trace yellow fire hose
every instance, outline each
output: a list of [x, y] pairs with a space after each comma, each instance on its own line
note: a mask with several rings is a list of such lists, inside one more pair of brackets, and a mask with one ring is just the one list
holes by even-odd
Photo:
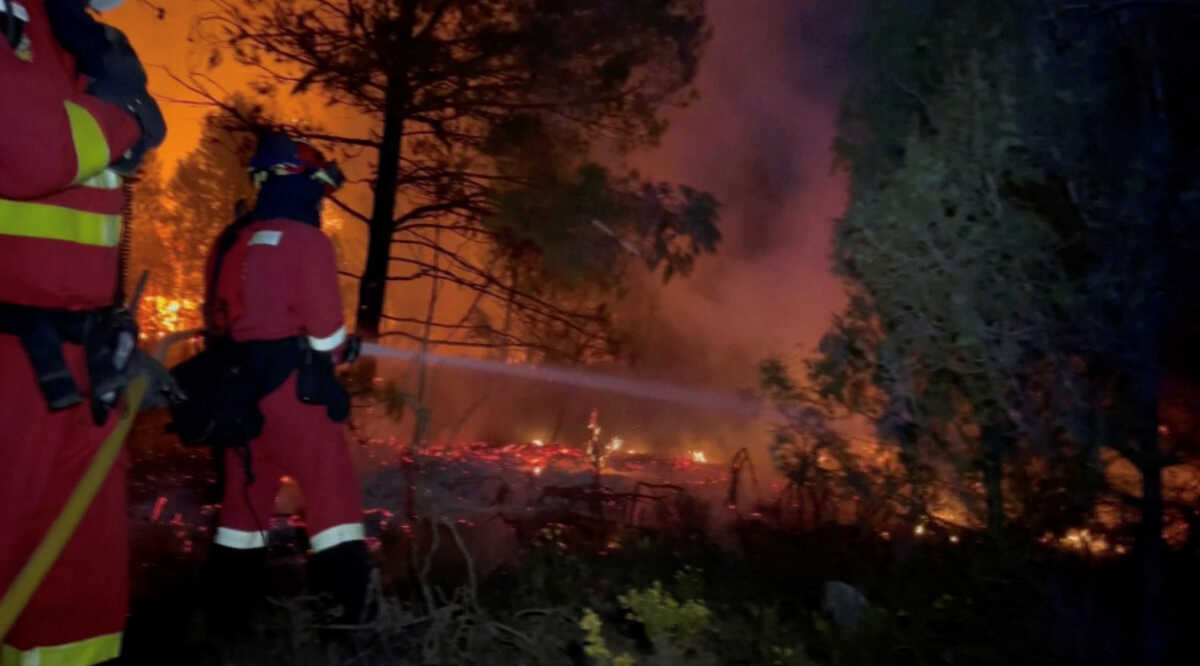
[[48, 532], [0, 601], [0, 641], [7, 634], [63, 550], [106, 479], [131, 429], [149, 385], [149, 377], [142, 375], [132, 380], [124, 395], [124, 411], [115, 428], [104, 441]]

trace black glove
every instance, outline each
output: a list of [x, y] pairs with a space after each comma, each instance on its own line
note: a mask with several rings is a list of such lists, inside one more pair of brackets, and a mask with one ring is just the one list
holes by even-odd
[[47, 0], [43, 5], [56, 40], [75, 58], [77, 71], [92, 78], [97, 78], [103, 56], [110, 48], [103, 24], [88, 12], [88, 0]]
[[89, 87], [87, 93], [121, 107], [136, 119], [141, 130], [141, 136], [137, 143], [111, 164], [111, 168], [123, 176], [131, 176], [135, 174], [146, 152], [164, 142], [166, 130], [165, 121], [156, 102], [145, 90], [135, 91], [122, 90], [119, 86], [102, 80], [97, 80]]
[[[348, 417], [350, 409], [349, 396], [337, 379], [335, 373], [335, 366], [332, 355], [327, 352], [318, 352], [305, 345], [300, 351], [299, 366], [297, 373], [297, 396], [300, 401], [307, 404], [324, 405], [330, 418], [336, 422], [343, 422]], [[347, 342], [346, 351], [352, 349]]]
[[362, 338], [357, 335], [349, 335], [346, 340], [342, 356], [342, 363], [347, 364], [353, 364], [361, 354]]
[[113, 163], [112, 168], [123, 175], [128, 176], [134, 174], [148, 150], [163, 144], [166, 134], [165, 120], [157, 103], [148, 93], [146, 74], [135, 52], [122, 32], [110, 26], [104, 26], [109, 47], [99, 58], [99, 65], [92, 70], [95, 75], [87, 90], [89, 94], [120, 107], [136, 119], [141, 130], [141, 138], [128, 152]]
[[56, 39], [75, 59], [78, 72], [92, 80], [86, 92], [98, 98], [120, 107], [137, 120], [142, 135], [138, 142], [124, 155], [118, 156], [112, 166], [120, 174], [130, 176], [136, 171], [146, 152], [162, 143], [165, 138], [166, 126], [160, 108], [147, 92], [148, 78], [136, 53], [123, 33], [116, 28], [101, 23], [87, 12], [87, 2], [82, 0], [55, 0], [45, 4]]

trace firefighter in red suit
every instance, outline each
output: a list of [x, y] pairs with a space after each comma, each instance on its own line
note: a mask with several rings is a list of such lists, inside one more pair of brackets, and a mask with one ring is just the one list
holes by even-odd
[[[106, 382], [114, 378], [105, 340], [115, 307], [123, 207], [122, 175], [132, 174], [146, 149], [160, 141], [164, 126], [150, 133], [135, 107], [153, 104], [138, 82], [83, 76], [86, 65], [99, 72], [101, 53], [91, 60], [68, 52], [68, 42], [97, 38], [91, 44], [107, 50], [111, 34], [89, 14], [83, 0], [72, 6], [64, 0], [52, 11], [40, 0], [0, 0], [0, 245], [0, 589], [8, 589], [43, 537], [117, 419], [111, 415], [119, 385], [111, 384], [103, 397], [97, 389], [99, 376]], [[129, 572], [124, 465], [116, 465], [53, 567], [2, 642], [0, 664], [95, 664], [118, 657], [129, 603]], [[117, 2], [96, 0], [91, 9], [106, 9]], [[145, 77], [135, 55], [131, 70]], [[111, 94], [122, 87], [133, 95]]]
[[218, 623], [244, 622], [244, 612], [260, 594], [267, 540], [266, 525], [284, 474], [296, 480], [307, 501], [307, 528], [311, 550], [310, 570], [316, 591], [330, 594], [339, 621], [355, 621], [361, 613], [369, 569], [361, 512], [361, 486], [352, 465], [341, 422], [348, 416], [348, 399], [333, 375], [334, 362], [350, 362], [357, 353], [357, 337], [346, 335], [333, 245], [320, 229], [319, 215], [322, 198], [342, 183], [340, 171], [309, 144], [275, 133], [262, 137], [250, 170], [259, 193], [254, 208], [222, 233], [209, 259], [209, 298], [204, 307], [210, 329], [248, 350], [248, 364], [265, 384], [258, 407], [262, 415], [262, 431], [244, 450], [226, 449], [224, 502], [208, 562], [214, 596], [210, 612]]

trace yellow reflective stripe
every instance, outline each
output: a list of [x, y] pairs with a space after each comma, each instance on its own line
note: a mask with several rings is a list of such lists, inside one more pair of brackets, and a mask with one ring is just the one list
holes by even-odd
[[60, 645], [40, 647], [22, 651], [5, 644], [0, 652], [0, 666], [90, 666], [114, 659], [119, 656], [123, 634], [120, 632]]
[[0, 235], [5, 235], [56, 240], [106, 247], [117, 247], [121, 232], [121, 216], [109, 215], [76, 210], [52, 205], [0, 199]]
[[107, 167], [111, 160], [110, 149], [102, 129], [94, 117], [83, 107], [68, 100], [64, 102], [70, 125], [78, 166], [75, 183], [88, 179]]

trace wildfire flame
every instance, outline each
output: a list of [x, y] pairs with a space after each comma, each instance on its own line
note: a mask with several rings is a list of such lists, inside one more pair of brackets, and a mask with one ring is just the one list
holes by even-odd
[[592, 408], [587, 428], [591, 434], [586, 446], [586, 455], [592, 462], [593, 466], [597, 472], [607, 466], [608, 461], [612, 454], [621, 449], [624, 443], [622, 439], [614, 437], [607, 443], [603, 443], [600, 437], [601, 429], [598, 420], [598, 410]]
[[1124, 554], [1126, 549], [1122, 546], [1113, 547], [1105, 536], [1094, 533], [1087, 529], [1071, 528], [1059, 537], [1049, 532], [1040, 539], [1042, 543], [1055, 545], [1061, 549], [1085, 553], [1093, 555], [1104, 555], [1114, 551], [1117, 555]]
[[201, 305], [193, 299], [183, 298], [172, 298], [158, 295], [145, 297], [145, 303], [148, 307], [147, 315], [143, 329], [147, 335], [162, 335], [185, 330], [196, 316]]

